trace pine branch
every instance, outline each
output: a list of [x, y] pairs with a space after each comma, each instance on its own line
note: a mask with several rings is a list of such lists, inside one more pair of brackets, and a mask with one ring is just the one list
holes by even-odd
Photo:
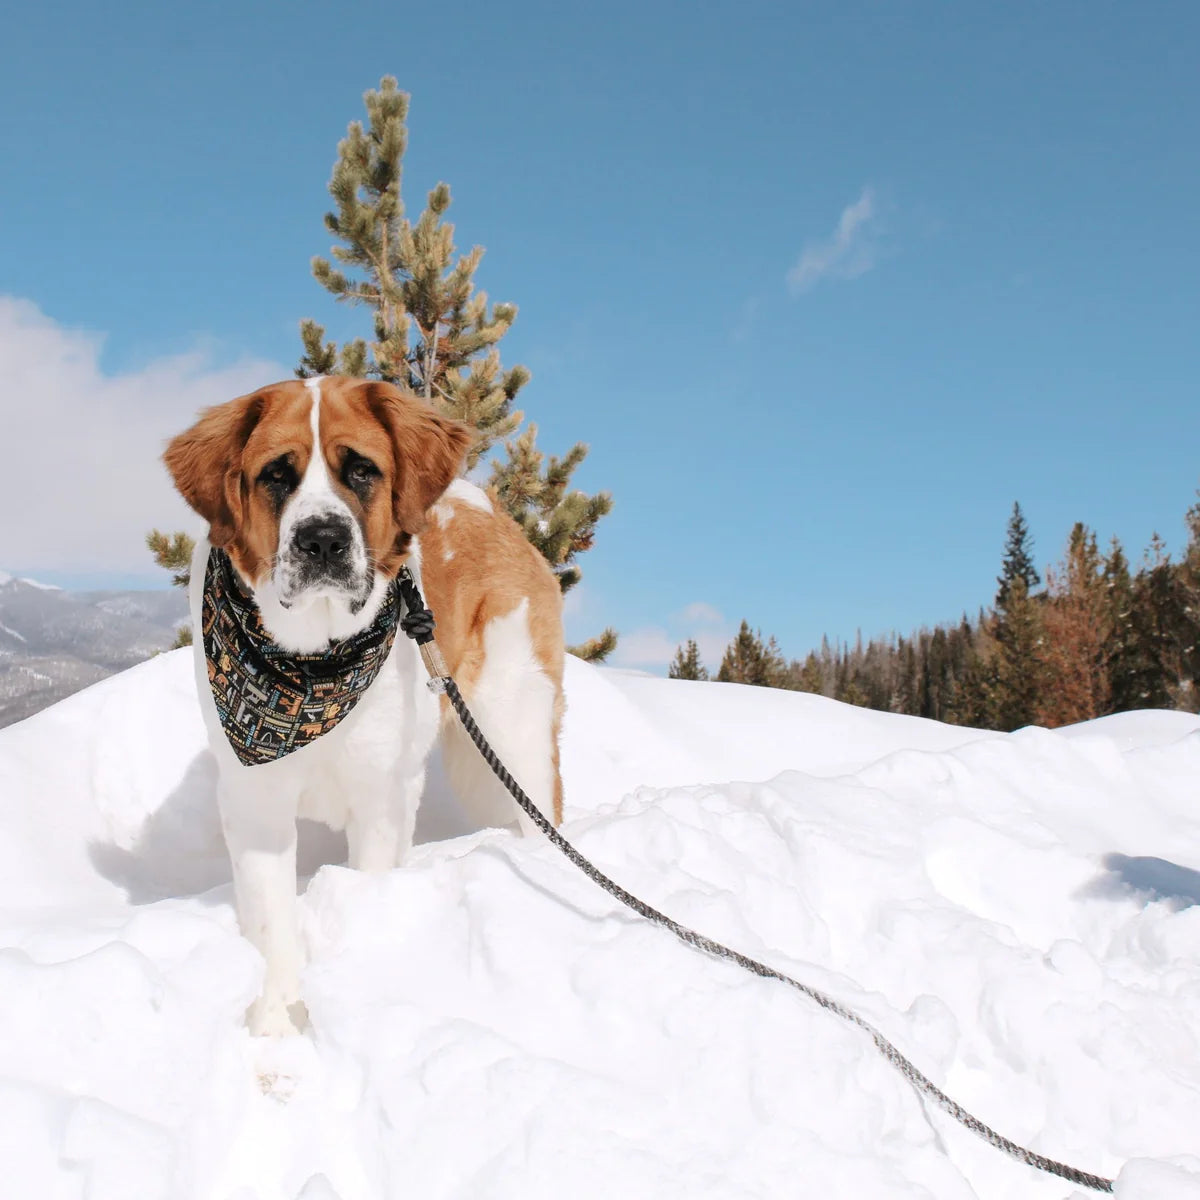
[[611, 628], [606, 628], [602, 633], [580, 644], [567, 647], [567, 652], [587, 662], [596, 664], [604, 662], [617, 646], [618, 638], [616, 631]]
[[179, 532], [169, 535], [155, 529], [146, 535], [146, 543], [157, 565], [172, 572], [172, 585], [187, 589], [190, 581], [190, 565], [195, 544], [193, 539], [185, 533]]

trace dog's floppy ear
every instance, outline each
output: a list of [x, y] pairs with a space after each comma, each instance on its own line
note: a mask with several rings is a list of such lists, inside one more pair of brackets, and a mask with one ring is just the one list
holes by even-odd
[[465, 457], [477, 434], [469, 425], [440, 416], [422, 400], [385, 383], [368, 384], [368, 404], [391, 438], [395, 462], [392, 496], [394, 521], [402, 533], [419, 533], [426, 523], [428, 509], [459, 474]]
[[190, 506], [210, 524], [209, 539], [214, 546], [225, 546], [233, 539], [241, 519], [242, 507], [241, 459], [244, 448], [261, 415], [263, 398], [255, 393], [206, 409], [193, 427], [172, 439], [163, 455], [163, 459], [179, 491]]

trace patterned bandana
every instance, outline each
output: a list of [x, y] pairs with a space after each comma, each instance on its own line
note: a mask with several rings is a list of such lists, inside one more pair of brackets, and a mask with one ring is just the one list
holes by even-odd
[[240, 761], [247, 766], [273, 761], [311, 742], [337, 725], [356, 705], [376, 677], [393, 644], [398, 625], [401, 601], [395, 583], [389, 590], [379, 614], [368, 628], [346, 639], [333, 642], [321, 653], [305, 655], [292, 653], [275, 644], [263, 627], [259, 610], [243, 590], [227, 554], [214, 548], [208, 559], [202, 603], [202, 636], [211, 690], [225, 735]]

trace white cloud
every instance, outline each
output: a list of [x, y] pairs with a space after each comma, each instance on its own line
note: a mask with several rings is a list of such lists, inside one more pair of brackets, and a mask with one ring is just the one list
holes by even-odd
[[713, 606], [704, 602], [694, 602], [684, 608], [678, 615], [679, 620], [688, 624], [723, 624], [725, 620], [724, 616]]
[[722, 613], [706, 602], [694, 602], [668, 618], [667, 627], [649, 626], [622, 633], [611, 661], [613, 665], [665, 670], [674, 656], [677, 648], [689, 639], [696, 640], [702, 662], [714, 674], [733, 633]]
[[167, 439], [192, 423], [197, 411], [291, 374], [288, 369], [266, 361], [246, 361], [219, 368], [201, 351], [156, 360], [135, 371], [109, 376], [99, 364], [103, 335], [62, 327], [28, 301], [0, 295], [0, 387], [6, 455], [0, 479], [0, 565], [32, 569], [125, 573], [154, 570], [143, 541], [150, 527], [200, 529], [200, 522], [179, 499], [159, 458]]
[[787, 279], [792, 290], [797, 293], [809, 290], [824, 278], [852, 279], [866, 273], [875, 264], [875, 250], [873, 239], [877, 225], [874, 197], [870, 188], [865, 186], [858, 200], [843, 210], [833, 234], [826, 240], [806, 244], [798, 260], [788, 273]]
[[663, 666], [673, 658], [678, 642], [674, 641], [663, 627], [644, 627], [628, 632], [621, 632], [612, 660], [614, 665], [629, 666]]

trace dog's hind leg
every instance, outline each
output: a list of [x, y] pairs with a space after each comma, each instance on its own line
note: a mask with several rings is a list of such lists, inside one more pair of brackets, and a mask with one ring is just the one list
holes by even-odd
[[[534, 654], [528, 629], [526, 601], [511, 612], [488, 623], [483, 634], [485, 652], [460, 673], [459, 683], [468, 707], [494, 751], [539, 810], [556, 826], [562, 817], [562, 788], [559, 770], [558, 738], [563, 707], [560, 685], [545, 671]], [[482, 826], [511, 826], [515, 821], [526, 834], [536, 832], [536, 825], [523, 813], [488, 766], [447, 703], [442, 716], [442, 748], [444, 761], [451, 784], [469, 817]]]
[[369, 872], [387, 871], [401, 864], [412, 846], [417, 811], [424, 787], [425, 772], [422, 768], [404, 773], [394, 770], [373, 781], [368, 787], [360, 777], [357, 781], [360, 797], [349, 812], [346, 828], [350, 867]]

